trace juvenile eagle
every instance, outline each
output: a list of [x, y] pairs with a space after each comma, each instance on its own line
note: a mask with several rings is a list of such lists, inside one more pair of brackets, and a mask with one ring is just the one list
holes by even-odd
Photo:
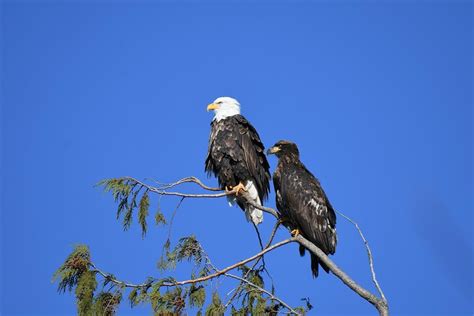
[[[300, 234], [318, 247], [326, 254], [334, 254], [336, 249], [337, 240], [336, 229], [336, 217], [335, 212], [321, 186], [318, 180], [304, 165], [299, 158], [299, 152], [297, 146], [292, 142], [280, 140], [272, 147], [268, 150], [267, 154], [275, 154], [278, 158], [278, 165], [273, 175], [273, 179], [276, 196], [276, 202], [277, 208], [286, 224], [292, 229], [292, 234]], [[313, 277], [318, 277], [318, 264], [327, 272], [329, 271], [328, 267], [318, 260], [317, 256], [311, 254], [311, 268]], [[300, 255], [303, 256], [305, 252], [305, 248], [300, 246]]]
[[211, 130], [205, 168], [208, 174], [213, 174], [217, 177], [219, 186], [227, 191], [234, 191], [234, 195], [228, 197], [230, 206], [236, 203], [245, 213], [248, 220], [259, 225], [263, 220], [263, 212], [245, 202], [246, 200], [238, 195], [243, 189], [256, 204], [262, 205], [263, 200], [268, 196], [270, 179], [269, 166], [265, 153], [264, 147], [256, 130], [240, 113], [240, 105], [238, 101], [229, 97], [220, 97], [207, 106], [207, 110], [214, 110], [215, 115], [211, 123]]

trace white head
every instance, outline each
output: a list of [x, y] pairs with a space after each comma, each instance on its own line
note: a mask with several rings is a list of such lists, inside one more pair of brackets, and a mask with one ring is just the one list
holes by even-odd
[[232, 116], [240, 114], [240, 104], [237, 100], [230, 97], [219, 97], [212, 103], [207, 106], [207, 110], [214, 110], [215, 115], [213, 119], [219, 121], [222, 119]]

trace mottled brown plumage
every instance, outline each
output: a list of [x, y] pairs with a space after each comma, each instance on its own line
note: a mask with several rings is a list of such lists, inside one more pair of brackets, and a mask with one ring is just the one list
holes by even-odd
[[[276, 196], [276, 200], [277, 208], [283, 218], [287, 220], [285, 224], [292, 229], [298, 229], [301, 235], [316, 245], [326, 254], [334, 254], [336, 249], [337, 242], [336, 227], [336, 216], [334, 210], [329, 201], [318, 180], [304, 165], [299, 158], [299, 152], [296, 144], [286, 141], [280, 141], [267, 151], [271, 154], [276, 154], [279, 160], [277, 168], [273, 175], [273, 179]], [[327, 273], [329, 269], [313, 255], [311, 255], [311, 267], [314, 278], [318, 276], [318, 265], [321, 265]], [[300, 254], [304, 255], [305, 249], [300, 246]]]

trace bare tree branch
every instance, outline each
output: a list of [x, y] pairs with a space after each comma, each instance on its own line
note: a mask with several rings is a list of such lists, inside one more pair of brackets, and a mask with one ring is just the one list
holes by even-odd
[[202, 282], [219, 276], [228, 272], [229, 271], [241, 266], [258, 258], [262, 256], [266, 253], [280, 247], [284, 245], [295, 241], [294, 237], [284, 240], [273, 245], [261, 251], [253, 256], [243, 260], [209, 275], [203, 277], [172, 283], [168, 286], [175, 286], [188, 284]]
[[[290, 314], [301, 315], [282, 300], [270, 292], [263, 288], [247, 280], [249, 274], [255, 267], [258, 264], [259, 260], [263, 260], [264, 255], [262, 254], [256, 261], [251, 269], [248, 270], [243, 278], [229, 273], [224, 273], [224, 276], [235, 279], [241, 281], [239, 287], [240, 288], [244, 282], [245, 283], [255, 288], [268, 295], [271, 300], [279, 302], [282, 305], [288, 310]], [[268, 243], [264, 249], [262, 245], [262, 251], [269, 248], [270, 244], [271, 243], [276, 232], [276, 228], [280, 225], [277, 223]], [[219, 271], [212, 263], [210, 259], [206, 254], [207, 263], [210, 265], [213, 270], [217, 272]], [[234, 299], [232, 299], [223, 307], [226, 309], [230, 303]], [[234, 295], [238, 295], [239, 289], [237, 289]]]
[[[189, 198], [219, 198], [224, 197], [228, 195], [234, 195], [234, 192], [225, 192], [213, 194], [192, 194], [179, 192], [175, 192], [165, 191], [167, 190], [151, 186], [139, 180], [132, 177], [125, 177], [122, 179], [130, 180], [139, 184], [146, 188], [151, 192], [161, 195], [175, 196]], [[222, 191], [221, 189], [209, 187], [205, 185], [198, 179], [194, 177], [188, 177], [190, 178], [185, 178], [174, 183], [163, 186], [166, 187], [174, 187], [180, 184], [187, 182], [192, 182], [197, 184], [206, 190], [211, 191]], [[274, 209], [259, 205], [249, 199], [247, 199], [250, 204], [278, 218], [278, 213]], [[244, 192], [242, 196], [248, 195]], [[186, 179], [186, 181], [182, 180]]]
[[372, 278], [372, 280], [376, 287], [383, 301], [387, 302], [387, 301], [383, 292], [377, 280], [375, 271], [374, 266], [372, 253], [368, 243], [358, 224], [350, 218], [344, 214], [338, 211], [336, 211], [337, 213], [346, 219], [354, 225], [358, 231], [365, 245], [367, 252]]
[[103, 277], [113, 283], [120, 286], [130, 288], [145, 288], [149, 286], [149, 283], [135, 284], [122, 281], [119, 280], [115, 278], [110, 274], [99, 269], [93, 262], [89, 263], [92, 269], [92, 272], [94, 272], [98, 273]]
[[[271, 244], [281, 223], [280, 221], [277, 221], [270, 235], [269, 241], [268, 241], [266, 245], [263, 249], [267, 249]], [[225, 306], [226, 309], [236, 297], [238, 294], [243, 285], [243, 282], [241, 282], [238, 287], [234, 288], [233, 291], [234, 292], [230, 299], [228, 300], [224, 306]], [[263, 259], [263, 255], [262, 257], [257, 259], [253, 265], [246, 273], [243, 278], [247, 279], [250, 274], [251, 271], [255, 269], [261, 258]]]
[[174, 219], [179, 208], [183, 202], [184, 201], [185, 197], [181, 197], [181, 198], [174, 210], [172, 214], [172, 215], [169, 226], [168, 235], [168, 240], [172, 239], [171, 238], [171, 232], [174, 221]]
[[[264, 249], [264, 248], [261, 236], [258, 228], [256, 224], [252, 222], [251, 222], [256, 232], [256, 236], [257, 235], [261, 251], [262, 250]], [[263, 255], [259, 260], [261, 259], [262, 260], [262, 264], [264, 271], [265, 269], [265, 260]]]
[[[174, 282], [166, 282], [162, 284], [162, 286], [171, 287], [197, 283], [203, 282], [220, 276], [247, 263], [252, 261], [261, 257], [266, 253], [271, 251], [284, 245], [295, 241], [295, 238], [289, 238], [264, 249], [258, 253], [248, 258], [231, 265], [225, 268], [220, 270], [216, 270], [216, 272], [205, 276], [193, 279], [186, 280]], [[148, 287], [150, 283], [135, 284], [122, 281], [115, 278], [110, 274], [98, 269], [96, 265], [90, 262], [90, 264], [94, 272], [97, 272], [105, 278], [118, 285], [131, 288], [141, 288]]]
[[379, 312], [379, 314], [384, 316], [388, 315], [388, 306], [387, 302], [377, 297], [368, 291], [358, 284], [343, 271], [320, 249], [301, 235], [294, 237], [300, 244], [317, 256], [319, 260], [323, 262], [330, 270], [333, 274], [339, 278], [342, 282], [363, 298], [369, 302], [376, 307]]
[[[161, 185], [161, 186], [157, 188], [161, 190], [166, 190], [184, 183], [193, 183], [197, 184], [202, 188], [209, 191], [222, 191], [220, 188], [212, 187], [205, 185], [202, 181], [197, 178], [193, 176], [191, 176], [179, 180], [173, 183], [164, 184], [157, 181], [154, 181]], [[135, 181], [137, 180], [132, 178], [128, 177], [126, 177], [132, 179]]]

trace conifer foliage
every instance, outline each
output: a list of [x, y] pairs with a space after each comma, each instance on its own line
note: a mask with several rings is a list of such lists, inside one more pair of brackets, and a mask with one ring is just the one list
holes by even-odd
[[[172, 248], [169, 238], [164, 243], [158, 263], [158, 269], [172, 273], [176, 266], [184, 261], [191, 262], [193, 267], [188, 280], [178, 281], [172, 277], [158, 278], [151, 277], [141, 283], [131, 284], [120, 280], [110, 273], [102, 271], [93, 263], [88, 247], [84, 245], [77, 245], [55, 273], [53, 279], [58, 285], [58, 292], [74, 292], [76, 298], [77, 314], [81, 316], [98, 315], [115, 315], [118, 311], [121, 302], [125, 296], [132, 308], [141, 304], [148, 304], [155, 315], [172, 315], [191, 314], [216, 316], [225, 314], [240, 315], [276, 315], [283, 310], [288, 314], [305, 314], [311, 304], [293, 309], [285, 304], [276, 297], [273, 285], [271, 290], [266, 290], [263, 276], [264, 266], [257, 266], [261, 258], [256, 259], [252, 267], [242, 264], [233, 269], [237, 274], [224, 273], [215, 267], [195, 236], [182, 237]], [[115, 178], [101, 181], [98, 185], [111, 194], [117, 205], [116, 219], [121, 220], [124, 230], [128, 230], [135, 216], [145, 238], [147, 232], [150, 203], [150, 193], [157, 193], [157, 189], [132, 178]], [[220, 297], [218, 292], [210, 286], [210, 280], [215, 278], [232, 278], [240, 282], [231, 298]], [[154, 216], [156, 225], [169, 225], [165, 216], [159, 209]]]

